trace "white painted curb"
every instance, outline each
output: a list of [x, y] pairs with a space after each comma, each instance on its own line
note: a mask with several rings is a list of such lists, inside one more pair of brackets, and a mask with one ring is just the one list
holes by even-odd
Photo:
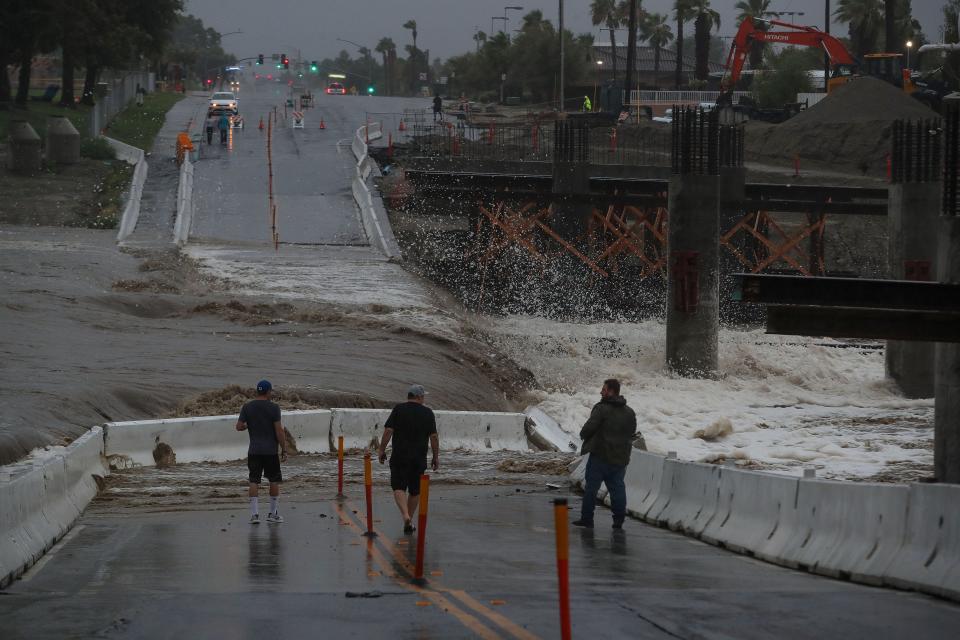
[[99, 490], [95, 476], [105, 477], [109, 472], [103, 457], [103, 435], [101, 427], [95, 427], [66, 447], [62, 454], [43, 461], [20, 463], [3, 467], [3, 475], [0, 479], [0, 588], [4, 587], [21, 575], [61, 538], [65, 535]]
[[129, 190], [120, 223], [116, 242], [122, 242], [134, 231], [139, 218], [143, 189], [148, 171], [148, 164], [143, 150], [111, 138], [103, 136], [106, 141], [115, 151], [117, 158], [135, 166]]

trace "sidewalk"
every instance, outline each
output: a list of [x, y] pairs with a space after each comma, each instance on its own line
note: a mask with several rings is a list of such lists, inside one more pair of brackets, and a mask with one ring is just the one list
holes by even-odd
[[158, 134], [147, 158], [149, 168], [143, 192], [140, 215], [136, 228], [123, 244], [129, 246], [148, 248], [167, 248], [171, 246], [173, 229], [176, 215], [179, 169], [175, 162], [176, 137], [179, 132], [186, 131], [192, 134], [199, 131], [202, 126], [207, 102], [207, 93], [193, 92], [174, 106], [167, 114], [166, 121]]

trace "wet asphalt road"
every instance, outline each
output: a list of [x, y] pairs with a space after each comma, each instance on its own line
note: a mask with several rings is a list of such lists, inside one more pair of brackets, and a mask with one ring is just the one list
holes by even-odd
[[[430, 105], [427, 99], [327, 95], [315, 91], [315, 106], [304, 110], [303, 129], [293, 129], [293, 109], [284, 107], [289, 92], [285, 84], [263, 81], [245, 83], [239, 95], [240, 109], [246, 127], [232, 130], [228, 146], [201, 144], [194, 189], [197, 212], [192, 227], [192, 240], [269, 243], [272, 237], [268, 195], [267, 129], [273, 114], [271, 138], [274, 191], [280, 242], [313, 245], [366, 245], [367, 241], [352, 197], [350, 185], [356, 162], [349, 145], [357, 128], [365, 122], [367, 112], [402, 113], [404, 108], [422, 108]], [[258, 127], [262, 117], [265, 128], [262, 132]], [[326, 128], [320, 129], [321, 119]]]
[[[285, 524], [250, 526], [244, 497], [211, 505], [202, 497], [183, 497], [185, 505], [145, 506], [97, 500], [62, 544], [0, 597], [3, 638], [373, 638], [559, 638], [552, 499], [567, 492], [547, 489], [541, 477], [536, 483], [493, 486], [434, 485], [431, 491], [425, 570], [429, 583], [423, 590], [411, 585], [416, 538], [402, 535], [398, 516], [381, 478], [377, 482], [374, 510], [378, 537], [372, 542], [360, 536], [365, 527], [361, 484], [349, 483], [346, 502], [337, 502], [333, 482], [318, 489], [291, 488], [280, 502]], [[960, 607], [920, 595], [854, 585], [769, 565], [630, 520], [619, 535], [608, 528], [608, 512], [602, 511], [595, 531], [570, 530], [571, 601], [574, 637], [583, 638], [953, 638], [960, 625]], [[199, 469], [186, 465], [165, 473], [172, 483], [193, 477]], [[575, 512], [580, 498], [569, 496]]]

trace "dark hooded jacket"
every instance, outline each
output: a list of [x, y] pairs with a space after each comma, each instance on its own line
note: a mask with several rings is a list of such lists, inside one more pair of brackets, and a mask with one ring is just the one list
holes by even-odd
[[583, 442], [581, 454], [589, 453], [606, 464], [626, 466], [629, 462], [632, 446], [637, 429], [635, 412], [627, 405], [623, 396], [614, 396], [602, 400], [593, 407], [591, 414], [580, 433]]

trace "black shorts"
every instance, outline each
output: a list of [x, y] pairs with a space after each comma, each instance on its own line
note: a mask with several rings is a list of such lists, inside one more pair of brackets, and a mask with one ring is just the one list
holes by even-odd
[[248, 454], [249, 483], [260, 484], [263, 476], [265, 475], [270, 483], [278, 483], [282, 482], [282, 477], [280, 463], [280, 458], [278, 454]]
[[395, 491], [405, 491], [412, 496], [417, 496], [420, 492], [420, 478], [426, 470], [427, 466], [425, 460], [402, 460], [400, 461], [391, 459], [390, 464], [391, 480], [391, 488]]

